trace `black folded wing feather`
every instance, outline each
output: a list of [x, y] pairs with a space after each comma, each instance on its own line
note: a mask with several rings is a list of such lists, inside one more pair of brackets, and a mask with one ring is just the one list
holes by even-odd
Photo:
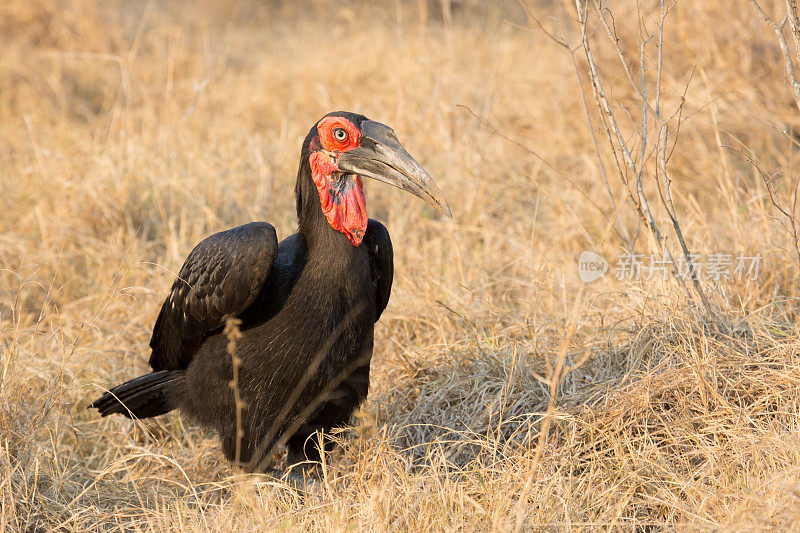
[[369, 219], [363, 242], [369, 252], [373, 285], [375, 292], [375, 300], [376, 306], [375, 321], [377, 322], [388, 303], [390, 296], [393, 277], [393, 250], [391, 240], [387, 229], [378, 221]]
[[157, 318], [150, 344], [152, 352], [149, 362], [154, 371], [179, 369], [186, 368], [205, 335], [223, 325], [225, 317], [239, 315], [255, 300], [270, 272], [278, 250], [277, 236], [272, 225], [264, 222], [254, 222], [212, 235], [197, 245], [188, 256]]

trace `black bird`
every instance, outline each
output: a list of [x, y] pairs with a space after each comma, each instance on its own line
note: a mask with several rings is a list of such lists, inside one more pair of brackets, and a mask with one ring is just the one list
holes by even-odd
[[[263, 470], [265, 460], [279, 445], [288, 445], [288, 465], [321, 459], [317, 431], [322, 433], [347, 423], [353, 411], [367, 396], [374, 324], [388, 304], [393, 276], [393, 250], [388, 232], [380, 222], [367, 218], [362, 176], [385, 182], [411, 192], [450, 217], [446, 200], [428, 173], [406, 152], [391, 128], [352, 112], [333, 112], [314, 124], [303, 142], [295, 190], [299, 231], [278, 243], [273, 225], [258, 221], [215, 234], [202, 241], [191, 251], [158, 315], [150, 343], [152, 372], [116, 386], [90, 405], [104, 416], [116, 413], [139, 418], [154, 417], [178, 408], [202, 425], [218, 431], [226, 457], [251, 470]], [[235, 359], [229, 351], [224, 326], [231, 317], [239, 318], [241, 336], [235, 343]], [[235, 369], [238, 374], [238, 387], [231, 386]]]

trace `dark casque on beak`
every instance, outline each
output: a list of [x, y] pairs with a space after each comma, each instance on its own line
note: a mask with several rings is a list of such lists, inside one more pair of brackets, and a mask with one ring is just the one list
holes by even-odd
[[448, 217], [452, 216], [446, 200], [432, 178], [424, 169], [402, 146], [393, 130], [384, 124], [373, 121], [364, 121], [361, 126], [360, 147], [345, 152], [339, 160], [338, 167], [340, 171], [350, 173], [388, 183], [413, 194], [431, 205]]

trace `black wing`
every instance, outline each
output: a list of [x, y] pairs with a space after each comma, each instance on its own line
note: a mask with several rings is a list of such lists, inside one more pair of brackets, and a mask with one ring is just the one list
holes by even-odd
[[387, 229], [378, 221], [369, 218], [367, 227], [363, 241], [369, 252], [373, 284], [375, 290], [376, 304], [376, 310], [375, 321], [377, 322], [388, 303], [393, 279], [393, 252], [391, 240]]
[[194, 353], [206, 334], [222, 326], [226, 315], [238, 315], [250, 305], [259, 293], [272, 267], [278, 248], [276, 233], [272, 225], [264, 222], [254, 222], [212, 235], [197, 245], [188, 256], [163, 305], [155, 324], [150, 344], [152, 351], [149, 362], [154, 371], [186, 368]]

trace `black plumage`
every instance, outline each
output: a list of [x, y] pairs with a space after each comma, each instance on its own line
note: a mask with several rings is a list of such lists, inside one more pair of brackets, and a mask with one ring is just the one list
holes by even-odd
[[[369, 218], [361, 241], [356, 245], [360, 231], [344, 232], [328, 220], [321, 204], [324, 193], [312, 176], [311, 154], [317, 151], [333, 163], [331, 179], [355, 181], [358, 174], [404, 187], [449, 215], [445, 200], [422, 168], [401, 148], [391, 130], [360, 115], [338, 112], [326, 116], [355, 127], [351, 135], [360, 137], [341, 152], [327, 148], [321, 121], [311, 129], [303, 144], [296, 188], [299, 231], [279, 243], [272, 225], [258, 221], [215, 234], [202, 241], [189, 255], [158, 315], [150, 344], [152, 372], [111, 389], [91, 405], [104, 416], [115, 413], [142, 418], [159, 415], [178, 408], [203, 425], [218, 431], [226, 456], [251, 468], [260, 469], [265, 458], [280, 444], [288, 443], [289, 463], [320, 459], [314, 434], [347, 423], [353, 411], [367, 396], [374, 326], [389, 301], [393, 275], [393, 250], [388, 232], [382, 224]], [[239, 359], [238, 388], [245, 406], [241, 410], [241, 437], [237, 437], [236, 406], [232, 389], [233, 362], [223, 330], [227, 317], [239, 317], [241, 336], [236, 343], [236, 355]], [[380, 144], [392, 146], [392, 154], [375, 153]]]

